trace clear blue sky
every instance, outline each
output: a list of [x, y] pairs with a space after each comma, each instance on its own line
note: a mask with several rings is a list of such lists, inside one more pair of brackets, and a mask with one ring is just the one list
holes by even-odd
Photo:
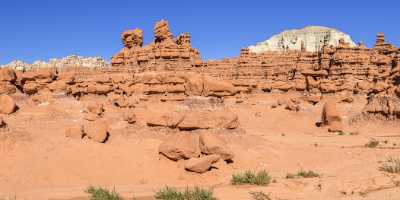
[[369, 47], [373, 45], [376, 33], [380, 31], [386, 33], [386, 40], [400, 47], [400, 1], [396, 0], [346, 0], [317, 1], [311, 0], [294, 1], [240, 0], [162, 0], [158, 1], [112, 0], [0, 0], [0, 64], [7, 63], [15, 59], [31, 62], [38, 59], [46, 60], [52, 57], [60, 57], [72, 54], [76, 54], [84, 56], [101, 56], [108, 59], [122, 47], [119, 34], [124, 30], [137, 27], [144, 30], [146, 43], [153, 39], [152, 29], [155, 22], [160, 19], [164, 18], [168, 20], [173, 33], [177, 35], [182, 32], [189, 32], [192, 37], [192, 45], [200, 50], [204, 59], [229, 57], [238, 55], [240, 48], [254, 44], [286, 29], [302, 27], [308, 25], [321, 25], [336, 28], [351, 35], [354, 41], [364, 41]]

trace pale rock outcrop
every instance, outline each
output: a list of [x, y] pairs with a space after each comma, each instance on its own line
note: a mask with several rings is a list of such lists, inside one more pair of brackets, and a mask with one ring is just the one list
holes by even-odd
[[0, 66], [0, 68], [4, 67], [5, 68], [11, 68], [20, 71], [29, 71], [36, 70], [42, 68], [53, 68], [58, 69], [75, 68], [79, 67], [90, 68], [94, 69], [95, 68], [99, 69], [106, 68], [110, 66], [110, 64], [106, 62], [103, 58], [99, 57], [84, 57], [75, 55], [71, 55], [63, 58], [53, 58], [48, 61], [35, 61], [30, 64], [22, 61], [16, 60], [4, 65]]
[[298, 29], [288, 30], [273, 36], [267, 40], [259, 43], [257, 45], [251, 46], [249, 48], [251, 52], [260, 53], [268, 51], [279, 51], [298, 50], [302, 50], [312, 52], [316, 52], [321, 50], [324, 45], [328, 46], [330, 45], [335, 46], [339, 46], [339, 39], [342, 39], [351, 46], [355, 48], [356, 44], [352, 40], [349, 35], [334, 29], [320, 26], [308, 26], [302, 29]]

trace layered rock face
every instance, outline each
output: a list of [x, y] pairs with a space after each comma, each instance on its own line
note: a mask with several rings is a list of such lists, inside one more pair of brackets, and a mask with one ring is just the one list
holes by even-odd
[[262, 53], [253, 53], [248, 49], [242, 49], [239, 57], [220, 61], [214, 61], [205, 63], [204, 72], [212, 76], [232, 81], [234, 85], [241, 85], [248, 86], [255, 85], [260, 89], [265, 91], [276, 90], [287, 91], [291, 90], [296, 91], [303, 91], [309, 93], [318, 94], [344, 92], [355, 93], [369, 93], [375, 91], [382, 91], [387, 90], [390, 85], [389, 75], [394, 72], [398, 63], [398, 59], [399, 49], [389, 44], [384, 43], [384, 35], [378, 34], [377, 43], [374, 48], [370, 49], [361, 44], [355, 47], [340, 38], [337, 47], [324, 45], [320, 52], [309, 52], [298, 50], [283, 52], [277, 52], [273, 51]]
[[121, 34], [121, 38], [124, 48], [118, 53], [112, 57], [112, 66], [130, 66], [130, 69], [136, 72], [153, 71], [182, 71], [186, 70], [191, 71], [195, 71], [193, 67], [201, 65], [201, 60], [199, 51], [191, 47], [191, 41], [189, 33], [184, 33], [173, 39], [173, 35], [170, 31], [168, 21], [162, 20], [157, 22], [153, 30], [155, 37], [154, 41], [148, 45], [142, 46], [143, 42], [143, 32], [138, 29], [126, 31]]
[[321, 50], [323, 46], [330, 45], [335, 46], [339, 45], [338, 40], [342, 39], [352, 47], [356, 46], [349, 35], [331, 28], [324, 27], [320, 26], [307, 26], [306, 28], [300, 29], [289, 30], [273, 36], [267, 40], [259, 43], [253, 46], [249, 47], [250, 51], [256, 53], [260, 53], [268, 51], [278, 51], [299, 50], [303, 49], [310, 52], [316, 52]]
[[230, 96], [240, 93], [282, 91], [280, 92], [297, 91], [305, 95], [312, 102], [318, 102], [321, 97], [326, 94], [338, 94], [343, 95], [362, 94], [377, 97], [387, 95], [397, 98], [400, 93], [398, 87], [400, 83], [400, 52], [398, 48], [386, 43], [382, 33], [378, 34], [375, 46], [370, 49], [361, 44], [355, 46], [343, 38], [338, 39], [336, 46], [324, 44], [319, 52], [309, 52], [304, 41], [300, 45], [300, 50], [276, 51], [269, 51], [262, 53], [251, 52], [248, 48], [242, 49], [238, 57], [228, 58], [222, 60], [201, 62], [198, 50], [191, 47], [190, 35], [186, 32], [173, 39], [168, 23], [163, 19], [154, 26], [154, 41], [143, 47], [143, 32], [138, 29], [126, 31], [121, 34], [124, 47], [112, 60], [112, 67], [92, 68], [73, 68], [69, 70], [63, 66], [69, 66], [69, 59], [56, 67], [25, 72], [15, 72], [4, 68], [0, 72], [0, 94], [11, 94], [19, 91], [29, 94], [35, 94], [43, 91], [62, 92], [76, 96], [81, 96], [89, 94], [106, 95], [118, 95], [114, 99], [116, 103], [123, 106], [128, 105], [129, 97], [135, 94], [160, 97], [163, 101], [178, 100], [190, 96], [210, 96], [219, 97]]
[[79, 67], [92, 68], [105, 68], [110, 66], [105, 60], [99, 57], [83, 57], [75, 55], [71, 55], [66, 57], [58, 59], [59, 58], [53, 58], [48, 61], [49, 62], [41, 61], [36, 61], [31, 64], [16, 60], [17, 61], [12, 61], [11, 63], [1, 66], [0, 67], [5, 68], [11, 68], [20, 71], [29, 71], [36, 70], [40, 68], [55, 68], [59, 70], [63, 70], [65, 68], [75, 68]]

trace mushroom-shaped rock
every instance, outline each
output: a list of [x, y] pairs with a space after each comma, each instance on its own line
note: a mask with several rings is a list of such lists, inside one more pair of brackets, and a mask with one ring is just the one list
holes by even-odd
[[212, 133], [205, 132], [200, 134], [200, 148], [202, 152], [203, 153], [209, 155], [218, 155], [224, 160], [229, 160], [233, 159], [234, 155], [230, 148], [229, 148], [227, 144], [222, 138], [217, 135]]
[[87, 136], [90, 139], [100, 143], [104, 143], [107, 140], [108, 136], [108, 125], [105, 123], [100, 121], [96, 121], [94, 122], [88, 123], [84, 125], [84, 132]]
[[1, 95], [0, 98], [0, 114], [10, 114], [16, 111], [17, 107], [16, 103], [15, 102], [10, 96], [6, 95]]
[[195, 158], [200, 156], [199, 136], [197, 134], [177, 133], [172, 135], [164, 142], [159, 146], [159, 152], [168, 158], [175, 161], [183, 159]]
[[336, 102], [332, 100], [330, 100], [326, 102], [323, 107], [321, 121], [323, 126], [328, 126], [328, 131], [333, 132], [340, 132], [343, 130], [342, 119], [336, 108]]
[[84, 135], [82, 126], [78, 124], [75, 124], [71, 126], [65, 131], [65, 136], [71, 138], [78, 139], [82, 139]]
[[200, 173], [202, 173], [206, 172], [211, 168], [214, 163], [219, 162], [217, 161], [221, 158], [217, 155], [210, 155], [199, 158], [192, 158], [185, 162], [185, 169], [189, 171]]

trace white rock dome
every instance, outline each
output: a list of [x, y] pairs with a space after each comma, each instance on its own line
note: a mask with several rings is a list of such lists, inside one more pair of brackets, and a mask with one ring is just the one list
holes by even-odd
[[249, 47], [250, 52], [259, 53], [270, 51], [279, 51], [296, 50], [300, 50], [302, 42], [304, 43], [305, 50], [311, 52], [315, 52], [321, 50], [324, 44], [336, 46], [339, 44], [339, 39], [342, 39], [351, 46], [357, 46], [352, 40], [350, 36], [346, 34], [335, 29], [321, 26], [308, 26], [304, 28], [298, 29], [288, 30], [275, 35], [265, 41], [257, 43], [257, 44]]

